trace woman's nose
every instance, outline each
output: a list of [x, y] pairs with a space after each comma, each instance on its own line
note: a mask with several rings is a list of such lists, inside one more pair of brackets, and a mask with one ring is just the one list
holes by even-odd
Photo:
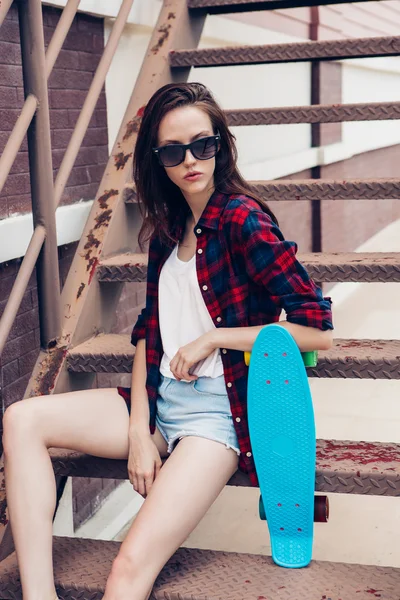
[[196, 161], [196, 159], [193, 155], [189, 148], [186, 151], [184, 162], [187, 164], [190, 164]]

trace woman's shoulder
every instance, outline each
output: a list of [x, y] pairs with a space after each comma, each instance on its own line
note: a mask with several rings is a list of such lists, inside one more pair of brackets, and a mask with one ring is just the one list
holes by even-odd
[[240, 225], [245, 221], [250, 214], [254, 214], [254, 216], [262, 215], [270, 219], [270, 217], [263, 207], [260, 202], [249, 195], [245, 194], [230, 194], [224, 212], [225, 222], [230, 223], [234, 222]]

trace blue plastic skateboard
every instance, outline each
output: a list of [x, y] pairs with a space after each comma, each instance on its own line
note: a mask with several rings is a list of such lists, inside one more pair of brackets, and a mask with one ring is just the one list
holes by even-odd
[[298, 568], [307, 566], [311, 560], [312, 552], [314, 520], [327, 522], [328, 518], [328, 502], [326, 496], [316, 496], [314, 501], [316, 460], [316, 440], [313, 405], [305, 365], [315, 367], [317, 352], [301, 353], [292, 335], [280, 325], [268, 325], [259, 332], [251, 353], [245, 353], [246, 362], [249, 366], [248, 385], [248, 419], [251, 445], [260, 487], [260, 517], [267, 520], [271, 539], [272, 559], [281, 567]]

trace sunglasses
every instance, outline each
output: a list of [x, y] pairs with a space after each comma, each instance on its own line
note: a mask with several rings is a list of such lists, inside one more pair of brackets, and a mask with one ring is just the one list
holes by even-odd
[[188, 144], [170, 144], [154, 148], [153, 151], [158, 158], [160, 164], [165, 167], [171, 167], [179, 165], [184, 161], [186, 154], [186, 150], [189, 149], [194, 157], [199, 160], [207, 160], [215, 157], [218, 151], [221, 138], [219, 134], [215, 135], [209, 136], [196, 140]]

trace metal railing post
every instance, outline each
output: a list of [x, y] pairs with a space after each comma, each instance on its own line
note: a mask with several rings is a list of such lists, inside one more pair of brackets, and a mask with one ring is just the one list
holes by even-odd
[[18, 0], [22, 60], [25, 96], [31, 93], [38, 99], [38, 108], [28, 130], [28, 140], [33, 218], [34, 227], [41, 225], [46, 229], [46, 238], [39, 256], [36, 269], [39, 303], [40, 333], [41, 347], [45, 349], [54, 344], [61, 332], [61, 315], [59, 269], [54, 201], [54, 191], [48, 95], [45, 60], [45, 52], [42, 13], [42, 4], [40, 0]]

